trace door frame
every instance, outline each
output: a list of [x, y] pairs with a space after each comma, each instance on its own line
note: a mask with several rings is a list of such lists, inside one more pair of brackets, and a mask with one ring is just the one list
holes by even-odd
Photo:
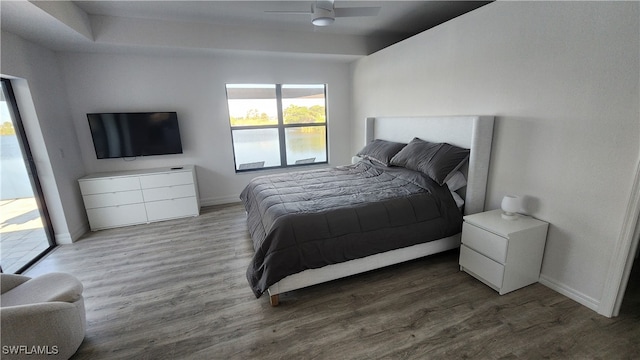
[[4, 85], [6, 89], [7, 103], [19, 141], [19, 145], [29, 174], [30, 181], [43, 225], [43, 228], [47, 236], [49, 247], [28, 262], [17, 271], [16, 274], [22, 273], [56, 247], [55, 237], [52, 224], [46, 204], [44, 199], [44, 195], [33, 156], [29, 144], [16, 99], [10, 79], [2, 77], [0, 80]]
[[634, 261], [640, 237], [640, 158], [636, 164], [635, 172], [628, 204], [627, 205], [625, 216], [619, 238], [614, 247], [606, 279], [601, 301], [598, 308], [598, 313], [608, 317], [618, 316], [628, 281]]

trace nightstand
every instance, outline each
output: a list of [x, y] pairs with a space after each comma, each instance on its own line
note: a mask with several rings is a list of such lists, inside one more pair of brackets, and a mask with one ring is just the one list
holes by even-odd
[[497, 291], [501, 295], [531, 284], [538, 281], [549, 224], [528, 216], [521, 215], [515, 220], [506, 220], [501, 217], [502, 209], [465, 216], [462, 233], [462, 244], [460, 250], [460, 269], [468, 273]]

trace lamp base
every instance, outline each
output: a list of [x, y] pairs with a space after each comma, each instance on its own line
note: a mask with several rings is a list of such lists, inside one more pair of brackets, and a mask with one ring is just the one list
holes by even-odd
[[501, 215], [503, 219], [508, 220], [516, 220], [518, 219], [518, 215], [517, 213], [513, 213], [503, 212]]

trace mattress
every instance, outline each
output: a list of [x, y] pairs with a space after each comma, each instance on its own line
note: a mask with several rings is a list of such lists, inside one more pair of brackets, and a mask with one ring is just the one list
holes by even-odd
[[247, 211], [247, 221], [255, 252], [247, 271], [247, 279], [256, 297], [260, 297], [270, 286], [285, 277], [308, 269], [312, 269], [439, 239], [460, 233], [462, 225], [462, 216], [446, 185], [440, 186], [424, 174], [399, 167], [388, 167], [367, 161], [361, 161], [354, 165], [257, 177], [242, 191], [240, 197]]

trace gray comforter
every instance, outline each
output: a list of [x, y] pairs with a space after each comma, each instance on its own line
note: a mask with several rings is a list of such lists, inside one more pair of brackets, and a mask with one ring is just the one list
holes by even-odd
[[255, 254], [247, 271], [247, 278], [256, 297], [260, 297], [270, 286], [285, 277], [305, 270], [338, 263], [453, 235], [461, 231], [462, 216], [446, 186], [441, 187], [421, 173], [397, 167], [386, 167], [362, 161], [354, 165], [257, 177], [243, 190], [240, 197], [248, 213], [248, 226], [253, 242]]

